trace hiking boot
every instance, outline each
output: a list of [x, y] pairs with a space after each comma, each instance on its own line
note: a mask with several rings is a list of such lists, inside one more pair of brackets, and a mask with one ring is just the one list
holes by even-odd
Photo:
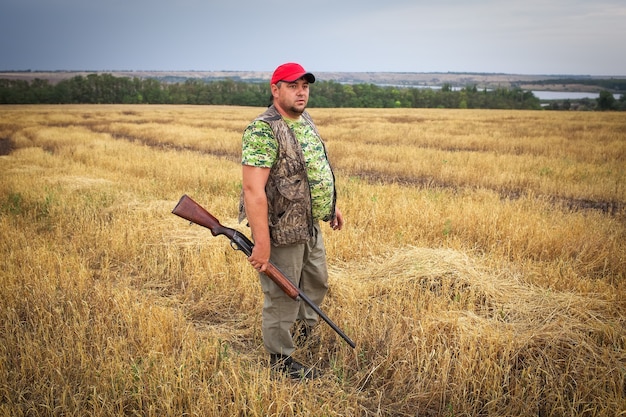
[[270, 354], [270, 365], [273, 370], [283, 373], [290, 378], [295, 379], [313, 379], [319, 377], [313, 368], [307, 368], [289, 356], [278, 354]]

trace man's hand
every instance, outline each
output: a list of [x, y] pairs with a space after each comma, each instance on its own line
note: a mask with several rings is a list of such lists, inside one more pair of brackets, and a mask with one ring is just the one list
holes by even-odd
[[252, 265], [258, 272], [264, 272], [267, 268], [269, 261], [271, 250], [271, 245], [264, 244], [260, 242], [255, 242], [252, 252], [251, 256], [248, 257], [248, 260]]
[[344, 219], [342, 214], [338, 207], [335, 210], [336, 217], [332, 220], [331, 219], [330, 225], [333, 230], [341, 230], [344, 224]]

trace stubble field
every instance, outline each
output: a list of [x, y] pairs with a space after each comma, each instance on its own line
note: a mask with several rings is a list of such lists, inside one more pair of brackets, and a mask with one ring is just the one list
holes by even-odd
[[296, 352], [299, 359], [324, 371], [322, 379], [299, 384], [269, 373], [260, 330], [261, 291], [257, 276], [241, 253], [232, 250], [226, 240], [169, 213], [182, 194], [188, 194], [228, 226], [250, 232], [236, 221], [241, 175], [239, 160], [241, 132], [263, 108], [169, 106], [2, 106], [0, 110], [0, 414], [10, 416], [234, 416], [473, 416], [477, 415], [626, 416], [626, 121], [619, 113], [600, 113], [394, 109], [310, 109], [326, 142], [337, 174], [339, 202], [348, 224], [338, 233], [323, 225], [330, 267], [330, 293], [321, 307], [358, 345], [354, 351], [323, 323], [316, 329], [322, 343]]

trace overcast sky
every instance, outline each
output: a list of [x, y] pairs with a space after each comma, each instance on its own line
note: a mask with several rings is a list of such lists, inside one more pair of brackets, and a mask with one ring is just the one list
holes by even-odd
[[198, 71], [235, 70], [272, 71], [278, 64], [289, 61], [300, 62], [309, 71], [410, 72], [480, 72], [527, 74], [626, 75], [626, 0], [316, 0], [301, 2], [273, 0], [0, 0], [0, 70], [194, 70]]

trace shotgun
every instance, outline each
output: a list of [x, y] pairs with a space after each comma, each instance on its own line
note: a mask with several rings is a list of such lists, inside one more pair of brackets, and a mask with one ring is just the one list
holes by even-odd
[[[233, 249], [242, 251], [248, 258], [251, 254], [254, 245], [245, 235], [234, 229], [223, 226], [216, 218], [187, 195], [183, 195], [173, 210], [172, 213], [195, 224], [208, 228], [214, 236], [223, 235], [230, 239], [230, 244]], [[297, 287], [292, 283], [280, 269], [270, 262], [267, 267], [265, 274], [275, 283], [280, 287], [283, 292], [291, 298], [298, 301], [302, 300], [307, 304], [338, 334], [353, 348], [355, 348], [355, 344], [331, 319], [327, 317], [315, 303], [311, 300]]]

